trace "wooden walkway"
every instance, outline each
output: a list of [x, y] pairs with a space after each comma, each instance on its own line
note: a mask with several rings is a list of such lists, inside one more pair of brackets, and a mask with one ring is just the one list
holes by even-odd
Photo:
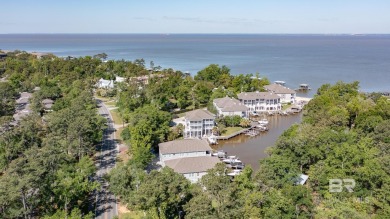
[[258, 123], [256, 122], [252, 122], [251, 125], [251, 127], [244, 129], [241, 130], [226, 136], [216, 136], [216, 139], [219, 140], [227, 140], [231, 138], [241, 134], [244, 133], [245, 133], [254, 128], [255, 128]]
[[243, 129], [241, 130], [226, 136], [216, 136], [216, 139], [219, 140], [227, 140], [231, 138], [241, 134], [245, 132], [246, 132], [252, 128], [246, 128], [248, 129]]

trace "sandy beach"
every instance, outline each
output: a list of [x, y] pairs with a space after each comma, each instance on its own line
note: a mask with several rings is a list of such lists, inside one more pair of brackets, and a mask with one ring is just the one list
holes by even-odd
[[306, 97], [302, 97], [296, 96], [296, 102], [305, 101], [305, 102], [309, 102], [312, 98]]

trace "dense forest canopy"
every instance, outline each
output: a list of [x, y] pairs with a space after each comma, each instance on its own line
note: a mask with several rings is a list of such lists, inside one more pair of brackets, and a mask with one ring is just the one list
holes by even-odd
[[[305, 106], [303, 122], [293, 126], [283, 133], [275, 145], [267, 150], [270, 156], [260, 161], [260, 168], [255, 174], [249, 166], [233, 180], [226, 173], [226, 167], [222, 164], [215, 167], [196, 184], [191, 184], [182, 176], [167, 168], [157, 171], [145, 172], [159, 143], [180, 137], [180, 130], [169, 128], [174, 110], [184, 111], [209, 105], [213, 99], [226, 96], [235, 97], [239, 92], [261, 90], [270, 81], [257, 75], [232, 75], [227, 67], [213, 64], [200, 71], [193, 77], [176, 70], [156, 68], [152, 62], [148, 69], [142, 59], [133, 61], [117, 60], [102, 61], [108, 57], [102, 54], [93, 57], [65, 58], [48, 55], [39, 58], [24, 52], [17, 51], [8, 53], [8, 57], [0, 61], [0, 66], [5, 66], [0, 71], [0, 126], [0, 218], [91, 218], [93, 214], [88, 214], [91, 193], [100, 187], [97, 182], [90, 180], [96, 171], [92, 156], [102, 137], [106, 122], [97, 113], [97, 106], [94, 97], [95, 85], [100, 78], [112, 80], [119, 75], [127, 80], [117, 84], [115, 88], [100, 93], [115, 98], [119, 113], [127, 126], [121, 134], [129, 145], [132, 159], [119, 165], [109, 174], [110, 188], [128, 208], [145, 212], [145, 218], [178, 218], [180, 214], [188, 218], [386, 218], [390, 213], [390, 101], [378, 94], [364, 94], [359, 92], [359, 83], [341, 83], [323, 85], [309, 104]], [[9, 125], [17, 106], [15, 102], [21, 92], [33, 92], [30, 102], [32, 113], [20, 121], [17, 126]], [[353, 179], [356, 183], [353, 191], [329, 192], [329, 179]], [[41, 101], [48, 98], [54, 100], [52, 111], [46, 111]], [[305, 173], [309, 178], [305, 185], [297, 185], [298, 176]], [[220, 121], [227, 126], [237, 124], [239, 119], [227, 118]], [[132, 79], [141, 76], [149, 76], [149, 83], [140, 83]]]

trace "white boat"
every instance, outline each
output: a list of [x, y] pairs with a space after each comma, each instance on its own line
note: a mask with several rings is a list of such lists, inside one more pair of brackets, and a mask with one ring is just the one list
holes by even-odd
[[230, 164], [238, 163], [242, 163], [242, 161], [237, 158], [228, 158], [221, 160], [225, 163]]
[[274, 81], [275, 84], [284, 85], [287, 83], [284, 81]]
[[264, 125], [257, 125], [257, 129], [258, 127], [260, 131], [267, 131], [268, 129], [268, 127]]
[[242, 163], [238, 163], [236, 164], [232, 164], [231, 167], [233, 169], [240, 169], [238, 170], [244, 169], [245, 165]]
[[218, 144], [216, 136], [212, 134], [211, 136], [207, 137], [207, 139], [210, 145], [211, 144]]
[[287, 115], [289, 114], [285, 111], [283, 111], [282, 110], [281, 115]]
[[251, 129], [253, 130], [248, 131], [245, 135], [252, 136], [256, 136], [260, 133], [258, 131]]
[[214, 156], [220, 158], [226, 158], [226, 152], [223, 151], [223, 150], [219, 150], [221, 151], [218, 151], [212, 154], [212, 156]]
[[262, 119], [257, 122], [261, 125], [268, 125], [269, 123], [269, 121], [265, 118]]
[[233, 170], [232, 172], [227, 174], [229, 176], [236, 176], [241, 174], [241, 170]]

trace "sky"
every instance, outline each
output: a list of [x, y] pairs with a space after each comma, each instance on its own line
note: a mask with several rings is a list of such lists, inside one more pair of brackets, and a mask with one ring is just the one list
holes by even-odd
[[277, 33], [302, 34], [306, 33], [321, 34], [361, 34], [365, 33], [390, 34], [390, 0], [252, 0], [116, 0], [0, 0], [1, 17], [0, 22], [0, 34], [9, 33]]

